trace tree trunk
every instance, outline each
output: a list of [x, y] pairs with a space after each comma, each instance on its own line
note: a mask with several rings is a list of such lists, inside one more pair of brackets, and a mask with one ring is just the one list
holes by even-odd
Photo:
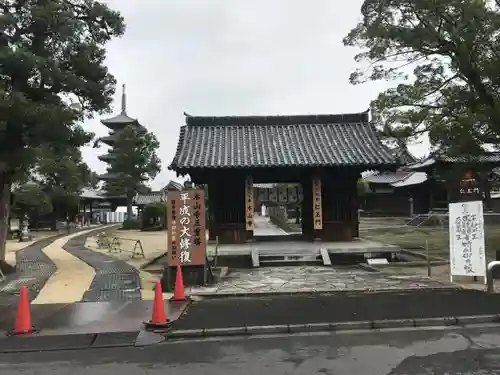
[[5, 262], [6, 250], [6, 243], [7, 239], [9, 218], [10, 214], [11, 196], [11, 183], [9, 178], [4, 173], [0, 177], [0, 243], [0, 267], [2, 267]]
[[133, 198], [131, 197], [127, 197], [127, 220], [131, 220], [133, 216], [132, 203]]

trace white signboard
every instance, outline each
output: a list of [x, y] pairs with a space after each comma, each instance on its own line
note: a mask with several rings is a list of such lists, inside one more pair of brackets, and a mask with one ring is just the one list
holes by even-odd
[[484, 233], [483, 205], [481, 200], [468, 202], [453, 203], [449, 204], [449, 222], [450, 244], [450, 279], [452, 280], [453, 276], [481, 276], [486, 278], [486, 263]]

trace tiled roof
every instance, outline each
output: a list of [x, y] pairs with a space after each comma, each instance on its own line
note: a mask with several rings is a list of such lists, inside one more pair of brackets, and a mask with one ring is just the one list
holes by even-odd
[[82, 198], [93, 199], [106, 199], [106, 197], [102, 195], [103, 194], [99, 191], [94, 189], [88, 188], [83, 188], [80, 194], [81, 199]]
[[[122, 178], [123, 174], [119, 173], [106, 173], [98, 176], [98, 179], [106, 181], [107, 180], [114, 180]], [[143, 182], [144, 181], [148, 180], [148, 178], [144, 176], [142, 178]]]
[[170, 190], [173, 190], [182, 191], [184, 187], [181, 183], [172, 180], [160, 191], [162, 192]]
[[137, 194], [133, 199], [133, 203], [137, 205], [144, 205], [148, 204], [153, 203], [165, 202], [165, 199], [166, 195], [162, 192], [151, 192], [153, 193], [145, 194]]
[[108, 119], [105, 119], [101, 120], [101, 123], [111, 129], [120, 129], [125, 127], [125, 126], [137, 123], [137, 120], [130, 117], [125, 113], [120, 113], [120, 114]]
[[423, 172], [412, 172], [412, 173], [402, 180], [399, 181], [392, 184], [390, 184], [394, 187], [402, 187], [421, 184], [422, 183], [428, 180], [427, 173]]
[[489, 152], [481, 155], [454, 156], [440, 155], [431, 156], [424, 160], [419, 162], [417, 162], [408, 166], [408, 169], [416, 170], [420, 170], [424, 169], [433, 165], [437, 162], [455, 164], [464, 164], [468, 163], [475, 164], [493, 164], [500, 165], [500, 152]]
[[363, 179], [367, 182], [373, 184], [386, 184], [390, 185], [394, 187], [402, 187], [406, 186], [419, 184], [427, 180], [427, 175], [425, 172], [401, 171], [394, 172], [378, 172], [372, 173], [368, 175], [363, 176]]
[[379, 140], [372, 125], [368, 121], [368, 113], [339, 115], [279, 116], [211, 117], [186, 117], [186, 125], [181, 127], [176, 155], [169, 168], [177, 171], [195, 168], [221, 168], [288, 167], [355, 166], [393, 166], [397, 164], [393, 155]]
[[116, 158], [116, 155], [112, 153], [108, 153], [106, 154], [100, 155], [99, 154], [98, 159], [104, 162], [106, 162], [111, 161], [111, 160]]
[[397, 182], [403, 180], [409, 176], [413, 172], [407, 172], [400, 171], [396, 172], [390, 172], [374, 173], [368, 176], [364, 177], [364, 180], [369, 183], [378, 184], [392, 184]]
[[500, 153], [496, 152], [492, 152], [490, 153], [486, 153], [482, 155], [474, 156], [473, 155], [467, 156], [454, 157], [450, 156], [446, 156], [444, 155], [439, 157], [440, 161], [451, 163], [500, 163]]

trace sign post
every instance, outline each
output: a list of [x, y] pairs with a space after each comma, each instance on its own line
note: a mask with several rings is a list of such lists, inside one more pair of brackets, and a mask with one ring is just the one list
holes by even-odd
[[168, 267], [176, 267], [177, 265], [186, 266], [195, 266], [202, 267], [202, 275], [205, 271], [206, 263], [206, 231], [205, 208], [205, 198], [203, 190], [186, 190], [182, 191], [169, 191], [167, 198], [167, 216], [168, 256]]
[[248, 176], [245, 181], [245, 227], [246, 231], [254, 231], [254, 203], [253, 186], [253, 182], [252, 177]]
[[313, 211], [313, 221], [315, 230], [319, 230], [323, 229], [322, 210], [322, 199], [321, 192], [322, 188], [321, 184], [321, 180], [319, 176], [314, 176], [312, 182], [312, 189]]
[[486, 273], [487, 261], [485, 252], [484, 227], [483, 206], [482, 201], [468, 201], [470, 202], [449, 203], [449, 209], [450, 263], [450, 281], [453, 282], [453, 276], [458, 276], [483, 277], [486, 284]]

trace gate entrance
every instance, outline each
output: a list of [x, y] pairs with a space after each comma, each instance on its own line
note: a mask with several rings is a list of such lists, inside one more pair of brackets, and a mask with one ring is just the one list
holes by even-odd
[[[358, 237], [358, 218], [357, 181], [363, 171], [371, 169], [392, 169], [398, 167], [395, 158], [379, 140], [372, 125], [368, 120], [368, 112], [330, 115], [204, 117], [186, 116], [186, 124], [181, 128], [176, 155], [169, 168], [179, 175], [189, 175], [193, 183], [207, 186], [208, 198], [208, 228], [210, 241], [218, 240], [220, 245], [243, 245], [263, 240], [256, 229], [255, 215], [262, 212], [261, 202], [269, 202], [268, 211], [271, 207], [271, 200], [279, 207], [286, 191], [286, 201], [296, 192], [297, 198], [296, 208], [300, 212], [299, 233], [290, 233], [286, 241], [315, 243], [320, 242], [351, 241]], [[275, 198], [265, 197], [261, 189], [272, 182], [278, 186], [266, 194], [278, 194]], [[287, 185], [293, 183], [294, 187]]]

